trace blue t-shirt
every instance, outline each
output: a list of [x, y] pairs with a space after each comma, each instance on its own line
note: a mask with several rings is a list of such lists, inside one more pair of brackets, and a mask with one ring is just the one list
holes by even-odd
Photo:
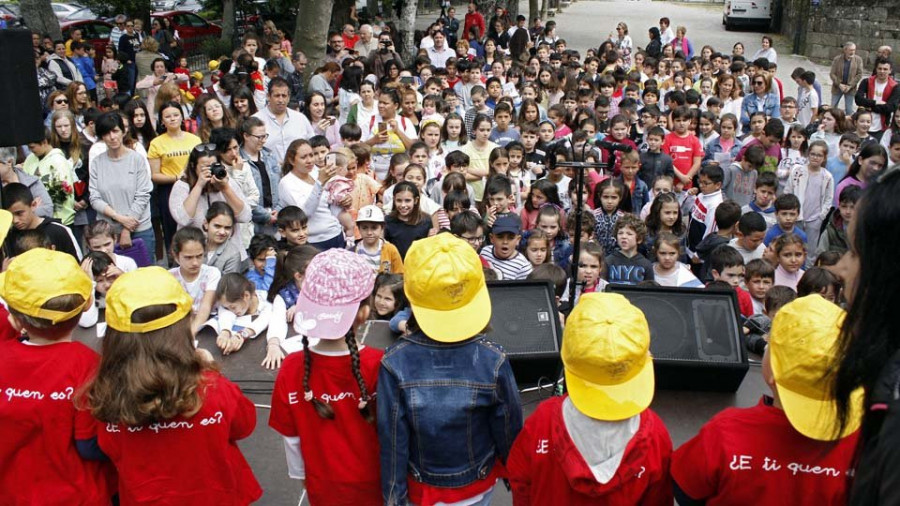
[[[764, 238], [764, 244], [767, 246], [778, 237], [786, 233], [781, 229], [780, 225], [776, 223], [776, 224], [772, 226], [766, 234]], [[799, 228], [795, 225], [792, 231], [792, 233], [796, 235], [802, 239], [805, 244], [808, 239], [804, 231]]]
[[510, 127], [505, 131], [501, 131], [494, 127], [490, 135], [490, 141], [495, 143], [504, 148], [509, 143], [520, 140], [520, 133], [515, 129]]
[[846, 175], [848, 168], [848, 164], [846, 164], [839, 159], [837, 155], [829, 158], [826, 164], [826, 169], [832, 176], [836, 185]]

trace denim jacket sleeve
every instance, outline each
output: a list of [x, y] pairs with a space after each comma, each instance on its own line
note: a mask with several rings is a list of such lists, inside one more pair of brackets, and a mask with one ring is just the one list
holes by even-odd
[[412, 315], [410, 307], [406, 307], [397, 312], [389, 321], [389, 327], [392, 331], [396, 333], [400, 333], [399, 324], [403, 321], [408, 321]]
[[378, 396], [377, 425], [380, 448], [380, 457], [382, 492], [386, 506], [407, 505], [407, 472], [409, 457], [409, 427], [406, 409], [403, 403], [399, 380], [390, 369], [383, 364], [379, 372], [378, 383]]
[[[499, 365], [499, 370], [497, 375], [496, 404], [491, 420], [491, 431], [497, 450], [498, 457], [505, 464], [513, 443], [523, 426], [523, 415], [517, 385], [508, 359], [504, 358]], [[382, 385], [379, 385], [379, 396], [381, 395], [380, 390]]]

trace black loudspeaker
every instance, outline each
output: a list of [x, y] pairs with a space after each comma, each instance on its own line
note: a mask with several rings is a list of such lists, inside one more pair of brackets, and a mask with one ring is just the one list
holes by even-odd
[[509, 358], [518, 386], [522, 388], [553, 384], [560, 377], [562, 366], [560, 354], [561, 340], [561, 330], [553, 284], [548, 281], [523, 281], [491, 281], [487, 283], [492, 305], [492, 314], [488, 339], [502, 346]]
[[608, 285], [607, 291], [619, 293], [644, 312], [649, 325], [651, 336], [650, 350], [653, 356], [657, 387], [664, 389], [736, 392], [749, 368], [748, 360], [741, 336], [736, 292], [686, 288], [646, 287]]
[[0, 146], [18, 146], [33, 142], [43, 137], [42, 105], [39, 96], [31, 32], [27, 30], [8, 29], [0, 31], [0, 89]]

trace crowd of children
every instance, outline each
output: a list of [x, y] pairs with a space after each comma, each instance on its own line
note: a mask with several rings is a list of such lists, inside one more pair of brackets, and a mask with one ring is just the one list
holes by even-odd
[[[850, 248], [849, 228], [864, 190], [900, 163], [900, 90], [879, 58], [874, 75], [860, 83], [860, 110], [851, 116], [825, 106], [813, 72], [796, 70], [796, 98], [779, 79], [770, 38], [752, 61], [738, 43], [729, 55], [706, 45], [695, 55], [684, 28], [662, 17], [645, 51], [636, 49], [624, 22], [599, 49], [569, 49], [549, 21], [536, 35], [499, 9], [488, 25], [470, 3], [461, 46], [444, 47], [455, 11], [451, 7], [426, 33], [414, 62], [396, 61], [390, 27], [378, 27], [377, 46], [355, 34], [353, 25], [330, 35], [326, 61], [304, 85], [305, 54], [292, 52], [273, 24], [262, 37], [248, 32], [233, 55], [210, 66], [213, 84], [204, 88], [182, 59], [167, 54], [140, 76], [132, 53], [154, 52], [125, 17], [115, 47], [92, 76], [80, 32], [48, 54], [36, 36], [35, 56], [47, 127], [44, 137], [23, 147], [0, 148], [3, 253], [10, 261], [0, 276], [0, 293], [11, 315], [0, 323], [7, 365], [0, 367], [0, 482], [16, 504], [42, 502], [107, 504], [115, 494], [123, 504], [248, 504], [263, 494], [237, 444], [256, 428], [255, 408], [196, 343], [207, 339], [229, 356], [265, 334], [264, 369], [279, 369], [268, 424], [283, 437], [290, 477], [301, 480], [313, 504], [489, 504], [494, 484], [508, 478], [516, 504], [546, 504], [549, 498], [569, 504], [690, 504], [840, 502], [845, 496], [859, 416], [834, 433], [825, 378], [840, 328], [844, 287], [832, 268]], [[748, 350], [762, 356], [763, 376], [772, 392], [754, 408], [725, 410], [675, 452], [663, 422], [649, 408], [655, 388], [646, 317], [621, 296], [603, 293], [609, 284], [734, 290]], [[566, 316], [562, 354], [568, 395], [545, 401], [526, 422], [506, 354], [483, 336], [492, 312], [485, 280], [550, 280]], [[366, 320], [384, 320], [400, 341], [383, 352], [356, 342], [355, 330]], [[100, 357], [72, 340], [73, 329], [95, 325], [103, 308], [108, 328]], [[285, 356], [284, 340], [299, 333], [303, 350]], [[581, 175], [568, 162], [589, 162]], [[871, 104], [863, 88], [881, 93]], [[170, 468], [155, 465], [178, 454]]]

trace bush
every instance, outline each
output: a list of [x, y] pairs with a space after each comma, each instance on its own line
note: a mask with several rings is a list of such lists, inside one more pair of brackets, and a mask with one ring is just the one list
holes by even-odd
[[230, 56], [233, 49], [231, 40], [223, 40], [217, 37], [211, 37], [202, 41], [199, 46], [199, 50], [211, 60], [213, 59], [217, 59], [223, 55]]

